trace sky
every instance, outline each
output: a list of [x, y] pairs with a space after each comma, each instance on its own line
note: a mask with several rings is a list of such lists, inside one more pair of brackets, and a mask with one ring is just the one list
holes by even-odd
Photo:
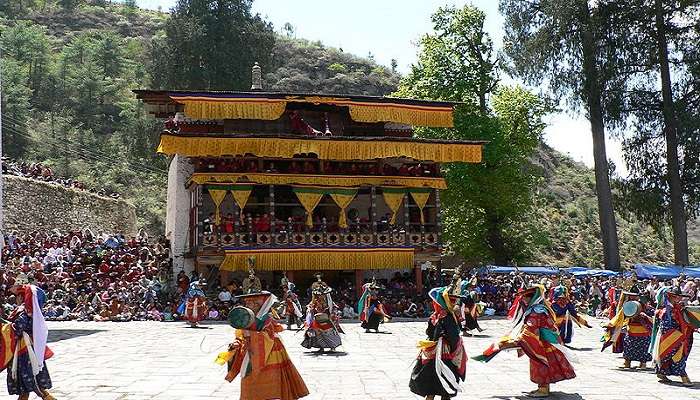
[[[338, 47], [347, 52], [362, 56], [372, 53], [379, 64], [389, 65], [392, 59], [397, 59], [400, 73], [406, 73], [416, 59], [417, 51], [416, 43], [421, 36], [431, 30], [430, 16], [439, 6], [472, 4], [486, 12], [485, 29], [491, 37], [496, 49], [502, 47], [503, 27], [503, 17], [498, 13], [498, 0], [354, 0], [350, 1], [328, 0], [255, 0], [253, 7], [255, 12], [259, 13], [272, 22], [278, 32], [287, 21], [294, 26], [297, 37], [312, 40], [319, 40], [328, 46]], [[589, 166], [593, 167], [592, 141], [589, 123], [583, 114], [562, 112], [551, 116], [546, 121], [550, 124], [545, 131], [545, 142], [554, 148]], [[626, 175], [620, 143], [609, 139], [607, 143], [607, 156], [615, 163], [619, 174]], [[137, 4], [143, 8], [168, 10], [175, 4], [175, 0], [137, 0]], [[517, 83], [517, 80], [506, 79], [507, 83]]]

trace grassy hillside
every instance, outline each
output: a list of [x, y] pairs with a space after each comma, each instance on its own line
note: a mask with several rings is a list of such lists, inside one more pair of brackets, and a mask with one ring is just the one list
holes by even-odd
[[[107, 2], [93, 1], [74, 10], [66, 10], [48, 0], [38, 5], [10, 13], [0, 4], [0, 25], [4, 49], [3, 71], [5, 136], [14, 141], [7, 149], [14, 151], [17, 158], [47, 162], [58, 172], [121, 193], [137, 206], [139, 223], [153, 232], [163, 232], [167, 159], [154, 154], [159, 132], [158, 122], [145, 115], [140, 104], [134, 100], [131, 89], [149, 87], [148, 65], [151, 55], [151, 39], [161, 34], [168, 14], [113, 5], [93, 5]], [[531, 160], [542, 172], [542, 184], [537, 195], [536, 215], [531, 219], [541, 234], [533, 251], [532, 263], [559, 265], [599, 265], [602, 257], [593, 174], [591, 170], [542, 144]], [[278, 36], [273, 52], [272, 65], [263, 65], [265, 89], [280, 91], [385, 95], [395, 90], [401, 77], [390, 68], [317, 42]], [[627, 265], [637, 262], [666, 263], [672, 261], [672, 245], [669, 230], [656, 231], [633, 216], [617, 210], [622, 258]], [[689, 225], [689, 235], [694, 249], [693, 260], [700, 263], [700, 224]]]

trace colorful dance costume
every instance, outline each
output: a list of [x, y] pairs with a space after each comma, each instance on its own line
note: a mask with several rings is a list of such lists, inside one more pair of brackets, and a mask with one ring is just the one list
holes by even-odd
[[340, 326], [338, 317], [337, 308], [332, 299], [330, 294], [333, 290], [317, 276], [318, 280], [312, 286], [312, 298], [310, 302], [307, 306], [307, 312], [305, 324], [306, 330], [301, 345], [307, 349], [316, 348], [322, 353], [325, 349], [329, 349], [333, 351], [343, 343], [339, 334], [344, 332]]
[[10, 314], [8, 323], [0, 323], [0, 370], [7, 368], [7, 386], [9, 395], [18, 395], [20, 400], [27, 400], [32, 392], [44, 400], [54, 400], [53, 396], [48, 391], [53, 385], [45, 361], [50, 358], [53, 354], [47, 346], [48, 330], [42, 311], [46, 296], [42, 289], [30, 284], [25, 275], [19, 275], [10, 290], [23, 302]]
[[460, 326], [459, 309], [456, 304], [459, 297], [459, 285], [450, 286], [435, 288], [428, 293], [433, 305], [434, 311], [429, 319], [426, 331], [428, 339], [420, 341], [418, 345], [420, 350], [412, 372], [409, 387], [413, 393], [430, 398], [440, 396], [444, 399], [454, 397], [461, 391], [460, 382], [465, 380], [467, 356], [460, 333]]
[[294, 292], [295, 284], [285, 279], [283, 282], [283, 294], [282, 301], [284, 304], [284, 314], [287, 318], [287, 329], [292, 329], [292, 325], [296, 324], [299, 329], [302, 325], [302, 316], [301, 305], [296, 294]]
[[374, 279], [373, 282], [364, 284], [363, 287], [363, 293], [358, 302], [357, 309], [360, 316], [361, 326], [368, 333], [372, 329], [378, 332], [379, 325], [391, 319], [391, 317], [386, 312], [383, 305], [379, 299], [379, 292], [380, 286]]
[[268, 291], [238, 297], [246, 306], [233, 307], [228, 321], [236, 328], [235, 339], [227, 351], [218, 355], [216, 362], [221, 365], [228, 364], [228, 372], [225, 379], [229, 382], [233, 381], [240, 373], [241, 377], [241, 400], [269, 400], [273, 399], [294, 400], [307, 396], [309, 392], [302, 378], [289, 357], [278, 333], [284, 330], [270, 315], [272, 305], [278, 300]]
[[518, 294], [509, 312], [508, 318], [513, 321], [513, 327], [509, 333], [493, 344], [480, 355], [473, 359], [488, 362], [502, 350], [510, 348], [518, 348], [518, 356], [527, 355], [530, 360], [530, 380], [538, 385], [538, 389], [530, 393], [530, 397], [548, 397], [550, 393], [550, 384], [569, 379], [575, 378], [575, 373], [570, 361], [571, 357], [562, 342], [558, 328], [555, 323], [556, 316], [546, 300], [544, 286], [536, 285]]
[[[687, 297], [677, 289], [661, 288], [656, 295], [657, 307], [654, 319], [649, 350], [656, 367], [656, 374], [662, 382], [669, 382], [668, 376], [680, 376], [684, 385], [693, 385], [686, 374], [686, 362], [692, 348], [694, 331], [697, 327], [698, 313], [686, 310], [682, 303], [683, 298]], [[686, 321], [693, 321], [694, 325]]]
[[460, 301], [461, 307], [460, 307], [462, 323], [462, 328], [464, 336], [471, 336], [470, 331], [475, 329], [479, 332], [483, 331], [478, 322], [478, 317], [481, 312], [481, 306], [477, 303], [478, 299], [478, 294], [474, 291], [470, 291], [470, 288], [476, 286], [476, 278], [471, 282], [465, 280], [461, 284], [461, 297]]
[[571, 343], [573, 335], [573, 324], [574, 322], [580, 327], [584, 326], [590, 328], [592, 328], [585, 319], [578, 314], [574, 305], [570, 300], [568, 289], [565, 285], [561, 285], [554, 288], [552, 292], [553, 303], [550, 305], [556, 316], [556, 324], [558, 328], [560, 337], [565, 345]]
[[184, 303], [180, 306], [181, 312], [192, 327], [198, 326], [199, 322], [205, 319], [207, 314], [207, 303], [205, 294], [202, 288], [206, 283], [203, 279], [190, 283], [188, 291]]

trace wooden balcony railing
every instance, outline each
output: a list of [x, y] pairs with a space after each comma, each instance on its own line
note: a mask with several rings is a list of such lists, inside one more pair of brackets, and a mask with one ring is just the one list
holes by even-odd
[[440, 248], [439, 235], [434, 232], [420, 232], [412, 233], [403, 231], [369, 232], [327, 232], [323, 231], [297, 232], [291, 231], [270, 232], [258, 233], [228, 233], [204, 232], [200, 234], [199, 242], [199, 250], [212, 250], [224, 248], [277, 248], [350, 247], [413, 247], [421, 249]]

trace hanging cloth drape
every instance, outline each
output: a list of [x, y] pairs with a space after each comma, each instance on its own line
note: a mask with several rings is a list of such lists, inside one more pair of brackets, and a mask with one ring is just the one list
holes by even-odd
[[421, 224], [424, 225], [425, 223], [425, 219], [423, 210], [427, 203], [430, 196], [430, 191], [409, 190], [411, 196], [416, 203], [420, 211]]
[[392, 212], [392, 217], [390, 221], [390, 225], [395, 225], [396, 219], [404, 197], [406, 190], [402, 189], [382, 188], [382, 192], [385, 202], [389, 208]]
[[247, 186], [240, 185], [242, 186], [231, 186], [231, 192], [233, 197], [240, 211], [240, 218], [243, 218], [244, 214], [244, 208], [249, 198], [253, 188], [252, 186]]
[[293, 188], [294, 192], [307, 213], [306, 225], [312, 228], [313, 224], [313, 211], [320, 202], [324, 194], [322, 191], [314, 190], [309, 190], [301, 188]]
[[350, 204], [355, 197], [357, 193], [357, 189], [336, 189], [329, 193], [332, 198], [340, 208], [340, 212], [339, 216], [338, 225], [341, 228], [348, 228], [346, 209]]
[[220, 206], [226, 196], [227, 190], [223, 190], [209, 189], [209, 193], [215, 205], [215, 224], [220, 226], [221, 221], [220, 210]]

